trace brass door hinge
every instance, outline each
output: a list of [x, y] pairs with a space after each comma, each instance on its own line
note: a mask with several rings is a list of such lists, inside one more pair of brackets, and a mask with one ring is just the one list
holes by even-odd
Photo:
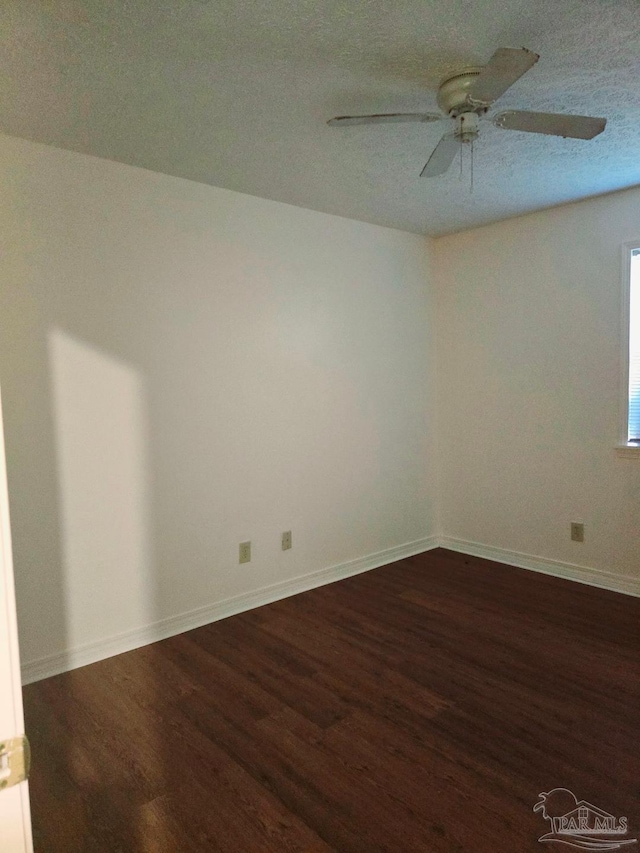
[[20, 783], [28, 778], [30, 769], [30, 746], [26, 735], [0, 741], [0, 791]]

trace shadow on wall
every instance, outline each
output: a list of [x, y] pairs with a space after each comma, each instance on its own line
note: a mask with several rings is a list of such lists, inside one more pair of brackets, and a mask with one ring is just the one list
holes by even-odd
[[147, 409], [143, 379], [137, 370], [56, 329], [49, 333], [49, 343], [62, 535], [63, 575], [61, 579], [65, 608], [68, 648], [79, 649], [90, 640], [118, 635], [136, 625], [147, 625], [155, 621], [150, 522]]
[[[144, 378], [135, 368], [56, 328], [47, 335], [58, 492], [60, 543], [59, 577], [49, 579], [56, 594], [50, 603], [53, 619], [64, 624], [63, 634], [55, 639], [74, 651], [106, 636], [113, 637], [137, 624], [150, 624], [157, 618], [152, 554], [147, 409]], [[26, 723], [34, 754], [31, 795], [36, 853], [83, 853], [95, 849], [133, 853], [150, 850], [154, 833], [163, 828], [149, 803], [169, 789], [169, 732], [162, 732], [162, 684], [156, 673], [157, 659], [152, 648], [133, 661], [126, 654], [97, 663], [89, 669], [70, 671], [25, 688]], [[60, 815], [74, 815], [74, 821], [60, 820]]]

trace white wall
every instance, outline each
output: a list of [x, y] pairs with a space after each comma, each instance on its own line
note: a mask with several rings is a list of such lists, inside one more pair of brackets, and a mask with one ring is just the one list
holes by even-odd
[[[442, 534], [462, 546], [487, 546], [640, 579], [640, 460], [617, 457], [619, 387], [620, 243], [640, 237], [640, 190], [633, 190], [426, 242], [420, 237], [299, 209], [7, 137], [0, 137], [1, 186], [0, 381], [3, 389], [22, 656], [26, 664], [115, 639], [167, 619], [332, 567]], [[569, 521], [585, 521], [586, 542], [569, 541]], [[253, 541], [253, 562], [238, 566], [238, 542]], [[434, 320], [437, 324], [438, 437], [435, 433]], [[280, 551], [280, 533], [293, 529], [294, 550]]]
[[[439, 239], [434, 243], [434, 270], [437, 278], [438, 382], [440, 399], [441, 525], [446, 536], [640, 579], [640, 459], [619, 458], [613, 450], [618, 441], [620, 358], [620, 245], [640, 237], [640, 190], [633, 190], [518, 218]], [[585, 543], [570, 542], [569, 524], [573, 519], [585, 522]]]
[[[0, 140], [2, 225], [0, 381], [3, 389], [22, 657], [26, 663], [139, 629], [144, 625], [285, 580], [435, 534], [430, 279], [425, 241], [419, 237], [218, 189], [3, 136]], [[238, 566], [238, 542], [253, 541], [252, 564]], [[292, 529], [294, 550], [280, 551], [280, 533]]]

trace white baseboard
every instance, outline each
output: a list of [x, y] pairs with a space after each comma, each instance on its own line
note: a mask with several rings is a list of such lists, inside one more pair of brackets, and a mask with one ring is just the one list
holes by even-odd
[[447, 536], [440, 536], [439, 541], [440, 547], [472, 556], [484, 558], [516, 567], [530, 570], [629, 595], [640, 596], [640, 578], [620, 575], [596, 569], [544, 558]]
[[25, 663], [21, 667], [23, 685], [27, 684], [108, 658], [158, 641], [236, 614], [321, 586], [371, 570], [407, 557], [422, 553], [438, 547], [439, 543], [437, 536], [431, 536], [395, 547], [361, 558], [353, 560], [218, 602], [144, 626], [138, 629]]

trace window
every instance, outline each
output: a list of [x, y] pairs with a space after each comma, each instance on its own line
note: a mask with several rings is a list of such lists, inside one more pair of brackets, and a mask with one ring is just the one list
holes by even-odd
[[626, 244], [624, 248], [623, 283], [623, 373], [624, 380], [623, 397], [623, 407], [624, 420], [621, 437], [623, 445], [640, 451], [640, 240], [635, 244]]
[[629, 306], [629, 372], [628, 395], [628, 442], [640, 443], [640, 248], [636, 248], [631, 251], [629, 286], [630, 291]]

